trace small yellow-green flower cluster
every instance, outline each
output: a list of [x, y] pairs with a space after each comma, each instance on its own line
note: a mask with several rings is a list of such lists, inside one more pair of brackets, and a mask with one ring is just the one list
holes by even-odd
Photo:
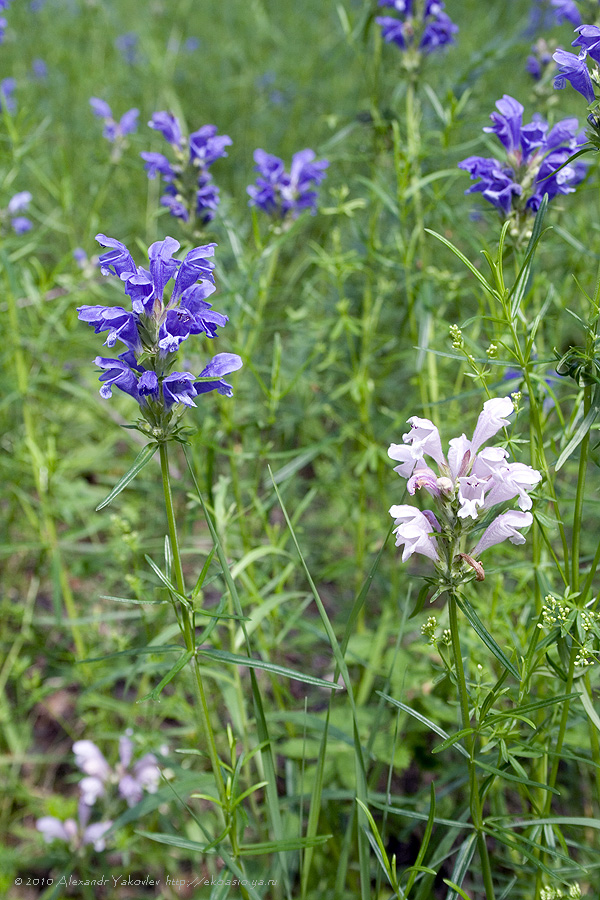
[[435, 646], [439, 643], [450, 645], [451, 641], [451, 631], [447, 628], [443, 630], [441, 638], [437, 639], [435, 634], [438, 624], [437, 620], [435, 616], [430, 616], [421, 627], [421, 634], [428, 639], [429, 643]]
[[421, 634], [428, 639], [429, 644], [436, 644], [435, 632], [437, 625], [437, 620], [435, 616], [430, 616], [426, 621], [421, 627]]
[[547, 886], [542, 888], [540, 895], [540, 900], [563, 900], [563, 898], [570, 900], [579, 900], [582, 896], [581, 889], [578, 883], [572, 883], [569, 888], [568, 893], [566, 893], [560, 888]]
[[449, 330], [453, 348], [458, 350], [463, 348], [464, 344], [461, 329], [455, 324], [451, 325]]
[[574, 662], [576, 667], [584, 667], [593, 665], [596, 660], [597, 653], [593, 645], [594, 638], [599, 634], [600, 613], [592, 610], [585, 609], [577, 612], [577, 618], [572, 617], [573, 629], [567, 624], [573, 613], [572, 608], [548, 594], [545, 598], [545, 605], [542, 609], [542, 622], [538, 623], [538, 628], [553, 628], [557, 626], [571, 632], [573, 639], [580, 647]]
[[551, 595], [547, 595], [544, 599], [546, 604], [542, 609], [542, 623], [537, 624], [539, 628], [548, 627], [553, 627], [556, 625], [561, 625], [565, 623], [571, 611], [569, 607], [562, 604]]

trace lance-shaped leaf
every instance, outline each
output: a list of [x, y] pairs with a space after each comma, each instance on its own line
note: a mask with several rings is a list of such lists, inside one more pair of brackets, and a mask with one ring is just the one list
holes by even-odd
[[151, 442], [144, 447], [140, 452], [129, 470], [125, 473], [105, 499], [96, 507], [96, 511], [100, 511], [111, 503], [114, 499], [139, 473], [151, 460], [159, 446], [156, 442]]
[[223, 662], [266, 671], [276, 675], [300, 681], [309, 684], [331, 690], [339, 690], [340, 686], [332, 682], [269, 662], [242, 655], [216, 649], [206, 649], [198, 648], [197, 654]]
[[471, 624], [473, 628], [488, 648], [511, 674], [520, 682], [520, 674], [487, 630], [480, 620], [470, 602], [463, 596], [457, 594], [456, 598], [459, 606]]

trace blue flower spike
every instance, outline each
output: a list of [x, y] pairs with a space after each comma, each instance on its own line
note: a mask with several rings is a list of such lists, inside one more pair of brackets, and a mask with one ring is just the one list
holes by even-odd
[[113, 386], [135, 399], [147, 424], [141, 430], [165, 441], [176, 434], [178, 422], [186, 407], [195, 407], [194, 397], [214, 390], [225, 396], [232, 396], [232, 387], [223, 377], [243, 366], [241, 358], [233, 353], [218, 353], [198, 375], [175, 370], [179, 348], [191, 335], [203, 334], [210, 339], [216, 338], [218, 328], [225, 326], [229, 317], [214, 310], [207, 299], [215, 290], [213, 257], [216, 244], [207, 244], [190, 250], [182, 261], [174, 256], [181, 246], [172, 236], [153, 243], [148, 250], [149, 269], [137, 266], [126, 246], [116, 239], [100, 234], [95, 239], [108, 250], [98, 258], [102, 274], [119, 278], [131, 302], [131, 311], [122, 307], [84, 306], [78, 308], [79, 318], [93, 326], [96, 333], [108, 332], [105, 344], [111, 349], [118, 341], [127, 349], [116, 358], [97, 356], [94, 363], [102, 370], [100, 395], [106, 399], [111, 398]]

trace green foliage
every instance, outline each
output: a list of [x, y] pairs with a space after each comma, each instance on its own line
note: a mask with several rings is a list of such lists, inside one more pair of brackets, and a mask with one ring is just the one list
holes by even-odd
[[[526, 236], [501, 227], [494, 210], [473, 210], [457, 162], [472, 153], [491, 154], [481, 130], [502, 91], [553, 121], [587, 112], [573, 92], [536, 94], [524, 70], [529, 1], [469, 0], [445, 5], [461, 28], [457, 46], [427, 58], [417, 83], [405, 79], [396, 47], [381, 44], [372, 0], [292, 3], [288, 0], [153, 0], [143, 8], [129, 0], [49, 0], [37, 11], [15, 1], [10, 8], [0, 78], [16, 77], [16, 113], [3, 113], [0, 134], [1, 209], [17, 191], [32, 191], [32, 231], [3, 234], [0, 252], [1, 314], [3, 575], [0, 675], [0, 893], [12, 898], [92, 897], [89, 887], [62, 888], [60, 877], [158, 878], [152, 897], [177, 896], [166, 880], [247, 880], [248, 886], [195, 884], [193, 897], [328, 900], [397, 896], [414, 900], [491, 900], [484, 850], [490, 848], [495, 897], [522, 900], [600, 894], [600, 722], [596, 708], [600, 645], [598, 620], [598, 270], [595, 153], [586, 183], [541, 210]], [[234, 142], [214, 171], [223, 202], [202, 240], [216, 241], [216, 308], [230, 316], [229, 334], [218, 347], [244, 357], [231, 400], [208, 393], [189, 414], [162, 470], [173, 492], [174, 520], [166, 517], [156, 444], [131, 426], [134, 402], [124, 395], [101, 400], [92, 362], [99, 338], [77, 321], [77, 305], [122, 303], [118, 285], [71, 257], [77, 246], [94, 258], [98, 230], [128, 243], [137, 259], [150, 242], [170, 234], [189, 247], [189, 235], [159, 204], [159, 182], [147, 180], [138, 153], [165, 147], [146, 123], [158, 109], [172, 109], [192, 131], [211, 121]], [[403, 565], [390, 540], [389, 506], [406, 500], [386, 450], [406, 432], [409, 415], [432, 418], [446, 439], [471, 430], [485, 398], [517, 393], [518, 413], [503, 440], [513, 457], [542, 471], [526, 546], [493, 548], [483, 581], [460, 585], [459, 642], [450, 640], [447, 596], [421, 556]], [[163, 775], [157, 790], [129, 808], [115, 792], [97, 804], [113, 822], [105, 851], [44, 843], [34, 824], [42, 816], [77, 817], [77, 780], [71, 744], [92, 739], [115, 768], [118, 738], [132, 727], [136, 754], [155, 752]], [[246, 204], [257, 146], [284, 158], [307, 146], [331, 161], [317, 213], [278, 229]], [[135, 105], [141, 123], [116, 160], [88, 103], [93, 95], [109, 101], [117, 118]], [[132, 30], [139, 38], [133, 62], [125, 61], [114, 40]], [[212, 348], [199, 339], [185, 364], [199, 372]], [[32, 77], [36, 57], [48, 64], [47, 81]], [[565, 47], [571, 31], [563, 24], [549, 34]], [[100, 896], [129, 897], [125, 883]], [[199, 720], [199, 683], [207, 705]]]

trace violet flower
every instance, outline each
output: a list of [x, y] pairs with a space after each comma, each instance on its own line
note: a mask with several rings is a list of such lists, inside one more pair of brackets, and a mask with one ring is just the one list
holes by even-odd
[[142, 800], [144, 789], [149, 793], [155, 793], [158, 787], [160, 776], [156, 757], [149, 752], [133, 763], [133, 751], [134, 745], [128, 732], [119, 739], [119, 761], [113, 770], [99, 749], [92, 741], [86, 740], [77, 741], [73, 746], [76, 764], [87, 776], [80, 781], [80, 793], [84, 804], [92, 806], [97, 798], [105, 795], [107, 784], [114, 783], [118, 784], [118, 791], [130, 807]]
[[241, 357], [230, 353], [217, 354], [199, 374], [174, 371], [177, 353], [182, 343], [191, 336], [202, 334], [211, 339], [216, 337], [218, 329], [227, 323], [229, 317], [213, 310], [208, 298], [215, 292], [212, 258], [216, 244], [207, 244], [190, 250], [182, 260], [173, 257], [180, 245], [174, 238], [168, 237], [151, 245], [148, 251], [149, 269], [137, 266], [126, 246], [116, 239], [100, 234], [95, 239], [108, 250], [100, 256], [99, 263], [102, 274], [119, 277], [131, 302], [131, 311], [123, 307], [83, 306], [78, 308], [79, 318], [93, 326], [96, 333], [107, 332], [105, 344], [111, 348], [119, 341], [127, 349], [116, 358], [98, 356], [95, 361], [102, 370], [100, 395], [106, 399], [112, 396], [112, 388], [116, 387], [136, 400], [144, 417], [153, 429], [158, 429], [165, 435], [169, 435], [185, 407], [195, 406], [194, 397], [212, 390], [231, 397], [232, 388], [222, 377], [242, 366]]
[[[525, 539], [515, 530], [532, 524], [530, 492], [541, 481], [541, 474], [531, 467], [518, 462], [508, 462], [508, 453], [503, 447], [483, 447], [502, 428], [508, 426], [513, 407], [510, 397], [486, 400], [470, 441], [464, 434], [450, 441], [447, 457], [443, 452], [438, 428], [429, 420], [415, 416], [409, 419], [411, 430], [403, 436], [403, 443], [390, 445], [388, 455], [400, 464], [394, 468], [399, 475], [407, 480], [407, 492], [412, 495], [423, 489], [436, 501], [437, 515], [430, 511], [421, 512], [408, 505], [390, 507], [390, 513], [395, 519], [396, 546], [404, 545], [402, 562], [417, 552], [432, 559], [440, 570], [450, 573], [466, 554], [460, 552], [461, 547], [468, 547], [469, 533], [489, 510], [498, 504], [517, 499], [520, 510], [500, 514], [490, 525], [468, 558], [507, 538], [514, 543], [522, 543]], [[425, 461], [424, 456], [430, 457], [437, 465], [437, 474]]]
[[97, 117], [103, 119], [104, 123], [104, 127], [103, 136], [111, 143], [121, 142], [127, 135], [136, 131], [139, 113], [139, 109], [133, 108], [124, 113], [118, 123], [114, 118], [110, 106], [103, 99], [93, 97], [89, 101], [93, 112]]
[[526, 64], [526, 69], [529, 73], [536, 81], [540, 81], [550, 66], [553, 62], [552, 54], [546, 40], [540, 37], [531, 48], [531, 54], [527, 57]]
[[[563, 89], [568, 81], [573, 88], [584, 96], [588, 104], [592, 104], [596, 98], [594, 84], [598, 84], [598, 64], [600, 64], [600, 28], [594, 25], [581, 24], [575, 29], [578, 35], [571, 45], [581, 48], [578, 55], [559, 49], [554, 53], [553, 58], [558, 63], [559, 71], [554, 81], [554, 88]], [[588, 56], [594, 63], [591, 74], [587, 64]]]
[[581, 14], [574, 0], [550, 0], [550, 5], [557, 24], [568, 22], [577, 27], [582, 24]]
[[424, 53], [430, 53], [454, 42], [454, 35], [460, 30], [444, 11], [445, 4], [440, 0], [426, 0], [420, 18], [417, 14], [414, 0], [379, 0], [378, 6], [392, 9], [398, 16], [381, 16], [375, 18], [376, 23], [381, 26], [383, 39], [394, 44], [402, 50], [418, 49]]
[[33, 224], [30, 219], [24, 216], [15, 214], [27, 211], [33, 195], [28, 191], [23, 191], [14, 195], [9, 202], [6, 211], [9, 217], [13, 231], [17, 234], [23, 234], [29, 231], [33, 228]]
[[32, 69], [33, 75], [37, 80], [43, 81], [47, 78], [48, 74], [48, 69], [47, 65], [44, 60], [40, 58], [35, 58], [32, 63]]
[[127, 64], [132, 65], [136, 63], [138, 59], [138, 52], [139, 36], [134, 32], [128, 32], [116, 37], [114, 44], [116, 48], [121, 54], [124, 60]]
[[145, 169], [150, 179], [161, 176], [167, 185], [160, 202], [175, 217], [187, 223], [195, 219], [204, 226], [213, 219], [219, 204], [219, 189], [214, 183], [209, 169], [219, 159], [228, 155], [225, 148], [233, 144], [229, 135], [218, 135], [216, 126], [208, 124], [184, 138], [180, 123], [172, 113], [165, 111], [154, 112], [148, 126], [160, 132], [172, 148], [175, 159], [171, 160], [163, 154], [154, 152], [144, 152], [140, 154], [145, 163]]
[[14, 98], [14, 94], [16, 87], [16, 80], [12, 77], [8, 77], [0, 80], [0, 112], [4, 109], [9, 112], [14, 112], [16, 109], [16, 101]]
[[74, 851], [91, 844], [97, 852], [104, 851], [106, 844], [104, 836], [112, 825], [112, 821], [99, 822], [88, 825], [92, 808], [81, 799], [78, 806], [78, 821], [70, 818], [63, 821], [53, 816], [46, 816], [36, 820], [36, 829], [42, 833], [47, 843], [57, 840], [64, 842]]
[[327, 160], [315, 161], [315, 153], [309, 149], [302, 150], [293, 155], [289, 173], [285, 171], [283, 160], [258, 148], [254, 153], [255, 169], [259, 174], [255, 185], [248, 186], [247, 191], [250, 197], [249, 205], [258, 207], [274, 218], [281, 220], [294, 219], [303, 211], [307, 209], [314, 215], [317, 210], [318, 194], [316, 190], [325, 177], [325, 169], [330, 165]]
[[466, 193], [482, 192], [483, 197], [499, 209], [506, 216], [536, 214], [545, 193], [550, 201], [559, 194], [572, 193], [585, 176], [587, 167], [579, 161], [565, 165], [567, 161], [586, 141], [585, 133], [578, 130], [578, 122], [575, 118], [563, 119], [551, 128], [543, 118], [536, 114], [530, 123], [523, 125], [523, 106], [508, 94], [495, 103], [498, 111], [491, 114], [493, 125], [483, 128], [484, 132], [494, 133], [504, 148], [504, 159], [471, 156], [457, 165], [469, 173], [472, 179], [480, 179]]

